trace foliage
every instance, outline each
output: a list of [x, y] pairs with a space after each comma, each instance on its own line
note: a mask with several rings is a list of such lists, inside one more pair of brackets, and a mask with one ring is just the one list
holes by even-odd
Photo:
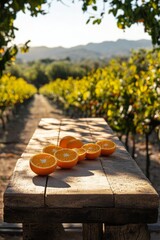
[[73, 78], [81, 77], [86, 74], [86, 73], [85, 69], [80, 66], [80, 65], [72, 63], [73, 62], [65, 61], [56, 61], [46, 66], [46, 73], [50, 81], [57, 79], [57, 78], [66, 79], [70, 76], [75, 77]]
[[[29, 0], [12, 0], [8, 1], [4, 0], [1, 0], [0, 3], [0, 77], [2, 74], [2, 72], [5, 68], [6, 63], [8, 63], [13, 60], [13, 59], [16, 55], [18, 51], [18, 47], [16, 45], [12, 45], [12, 41], [15, 37], [15, 31], [18, 30], [14, 25], [14, 21], [16, 18], [18, 12], [23, 11], [25, 14], [26, 10], [30, 12], [31, 16], [36, 16], [40, 13], [41, 14], [45, 14], [45, 13], [42, 9], [42, 5], [47, 3], [47, 1], [45, 0], [33, 0], [35, 1]], [[29, 41], [27, 41], [21, 49], [25, 53], [28, 49], [28, 45]]]
[[42, 60], [25, 63], [15, 62], [9, 66], [7, 66], [6, 71], [5, 69], [4, 73], [9, 73], [14, 76], [19, 77], [23, 77], [27, 82], [31, 83], [37, 87], [38, 88], [45, 84], [58, 78], [65, 79], [69, 77], [77, 78], [81, 78], [86, 75], [92, 70], [104, 65], [104, 61], [99, 61], [99, 63], [98, 63], [93, 60], [85, 60], [78, 62], [73, 62], [64, 60], [60, 60], [42, 59]]
[[[160, 45], [160, 0], [143, 0], [139, 1], [135, 0], [125, 0], [121, 1], [117, 0], [82, 0], [82, 11], [86, 11], [92, 9], [95, 14], [90, 17], [87, 22], [92, 20], [93, 24], [100, 24], [104, 15], [107, 11], [108, 8], [108, 14], [113, 14], [117, 20], [117, 25], [120, 29], [124, 29], [131, 26], [136, 23], [140, 23], [144, 25], [145, 31], [150, 35], [152, 39], [153, 45]], [[7, 1], [5, 0], [1, 0], [0, 3], [0, 76], [2, 76], [2, 72], [4, 71], [6, 64], [12, 62], [18, 51], [18, 47], [16, 45], [12, 45], [12, 41], [15, 37], [15, 31], [18, 30], [14, 25], [14, 21], [17, 15], [20, 11], [24, 12], [29, 11], [32, 16], [36, 16], [39, 14], [45, 14], [45, 12], [42, 8], [42, 6], [47, 4], [50, 5], [52, 0], [14, 0]], [[28, 51], [29, 47], [28, 45], [30, 41], [27, 41], [21, 49], [24, 52]], [[97, 17], [97, 13], [99, 13], [99, 17]], [[107, 9], [105, 7], [107, 3]]]
[[1, 110], [5, 110], [6, 108], [11, 107], [18, 103], [23, 103], [24, 100], [29, 98], [35, 94], [36, 93], [36, 89], [33, 85], [26, 83], [26, 81], [25, 80], [21, 78], [17, 78], [9, 75], [3, 75], [0, 82], [0, 108]]
[[27, 81], [31, 83], [38, 89], [43, 85], [49, 82], [48, 78], [45, 72], [45, 68], [44, 65], [39, 62], [35, 62], [34, 64], [33, 62], [31, 66], [26, 66], [25, 71], [23, 74], [23, 76]]
[[35, 94], [37, 90], [36, 89], [33, 85], [27, 83], [24, 79], [20, 78], [17, 78], [8, 74], [7, 75], [3, 75], [0, 80], [0, 117], [2, 121], [4, 127], [3, 115], [6, 110], [8, 109], [12, 109], [15, 105], [20, 104], [22, 104], [25, 100], [30, 98], [31, 97]]
[[[88, 23], [91, 19], [93, 24], [100, 24], [104, 15], [105, 13], [106, 15], [106, 9], [110, 9], [108, 11], [109, 14], [113, 14], [117, 20], [117, 24], [118, 28], [122, 29], [126, 29], [127, 27], [131, 27], [134, 23], [139, 23], [143, 24], [145, 32], [147, 32], [151, 37], [153, 45], [160, 45], [160, 1], [158, 0], [125, 0], [121, 1], [117, 0], [103, 0], [101, 3], [97, 0], [83, 0], [83, 8], [82, 6], [83, 11], [91, 10], [92, 8], [93, 12], [99, 13], [99, 17], [95, 14], [92, 15], [87, 22]], [[107, 8], [106, 6], [107, 3]]]
[[[138, 52], [133, 52], [128, 61], [122, 61], [118, 59], [111, 60], [109, 64], [104, 68], [99, 68], [94, 72], [78, 80], [78, 79], [69, 78], [68, 80], [63, 80], [59, 79], [44, 86], [40, 89], [40, 93], [45, 95], [54, 100], [62, 101], [65, 108], [69, 110], [73, 109], [74, 117], [77, 109], [77, 114], [83, 114], [79, 116], [90, 117], [104, 117], [112, 128], [116, 131], [127, 136], [131, 134], [134, 140], [136, 134], [141, 134], [149, 136], [150, 133], [155, 129], [160, 130], [160, 51], [149, 51], [141, 50]], [[128, 138], [126, 138], [126, 147], [128, 144]]]
[[94, 72], [80, 79], [69, 78], [66, 82], [66, 80], [58, 79], [48, 85], [43, 86], [41, 89], [41, 93], [49, 92], [53, 96], [60, 96], [66, 104], [67, 107], [72, 105], [80, 108], [88, 116], [102, 116], [106, 118], [114, 129], [122, 132], [128, 129], [133, 133], [136, 132], [143, 133], [147, 131], [147, 127], [152, 120], [159, 119], [160, 104], [160, 53], [157, 51], [153, 52], [149, 51], [141, 50], [138, 52], [133, 52], [128, 61], [121, 62], [121, 59], [117, 59], [111, 60], [109, 64], [104, 68], [99, 68]]

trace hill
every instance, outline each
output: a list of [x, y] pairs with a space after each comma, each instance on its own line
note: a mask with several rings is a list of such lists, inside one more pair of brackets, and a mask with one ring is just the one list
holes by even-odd
[[80, 45], [75, 47], [67, 48], [61, 47], [57, 47], [51, 48], [43, 46], [39, 47], [31, 47], [28, 53], [23, 54], [19, 53], [17, 57], [18, 58], [24, 61], [33, 61], [41, 59], [46, 59], [46, 58], [58, 60], [59, 59], [64, 59], [69, 58], [74, 61], [78, 61], [84, 59], [103, 59], [110, 58], [114, 56], [122, 56], [126, 55], [127, 57], [131, 51], [132, 50], [137, 50], [141, 48], [149, 49], [152, 48], [152, 44], [150, 40], [144, 40], [146, 39], [138, 40], [130, 40], [120, 39], [116, 41], [107, 41], [99, 43], [90, 43], [86, 45]]

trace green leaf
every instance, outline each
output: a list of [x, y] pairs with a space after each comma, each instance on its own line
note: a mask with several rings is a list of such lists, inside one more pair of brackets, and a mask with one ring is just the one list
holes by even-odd
[[90, 21], [90, 17], [86, 22], [87, 25]]
[[100, 24], [101, 23], [101, 19], [95, 19], [93, 22], [93, 24]]
[[97, 6], [92, 6], [92, 9], [95, 11], [97, 11]]

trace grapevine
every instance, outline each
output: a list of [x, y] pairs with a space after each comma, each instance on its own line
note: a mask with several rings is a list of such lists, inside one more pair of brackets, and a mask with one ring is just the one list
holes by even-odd
[[17, 78], [8, 74], [7, 75], [3, 75], [0, 80], [0, 118], [2, 122], [2, 126], [4, 130], [5, 127], [4, 114], [7, 110], [12, 109], [18, 104], [22, 104], [25, 100], [30, 98], [31, 97], [35, 94], [37, 90], [36, 89], [33, 85], [27, 83], [24, 79], [20, 78]]
[[103, 68], [100, 68], [81, 79], [70, 78], [67, 80], [58, 79], [44, 86], [40, 89], [40, 93], [44, 94], [54, 100], [57, 99], [63, 103], [64, 108], [70, 111], [70, 109], [78, 109], [78, 113], [82, 112], [81, 116], [92, 117], [104, 117], [111, 127], [120, 134], [120, 137], [125, 134], [126, 136], [126, 147], [128, 147], [128, 136], [131, 135], [133, 140], [133, 150], [132, 155], [134, 158], [135, 146], [135, 138], [136, 134], [141, 134], [147, 136], [149, 136], [153, 130], [160, 130], [160, 51], [151, 51], [141, 50], [137, 52], [133, 52], [128, 60], [121, 61], [121, 59], [112, 59], [107, 66]]

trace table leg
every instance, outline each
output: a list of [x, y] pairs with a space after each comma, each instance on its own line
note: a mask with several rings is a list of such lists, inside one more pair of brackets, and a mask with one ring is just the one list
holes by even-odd
[[148, 228], [146, 224], [131, 224], [119, 226], [107, 226], [105, 223], [105, 232], [106, 240], [136, 240], [150, 240], [150, 234], [148, 230]]
[[44, 219], [44, 223], [35, 223], [23, 224], [23, 240], [45, 240], [58, 240], [62, 239], [64, 234], [64, 230], [62, 224], [57, 223], [57, 224], [46, 223]]
[[83, 223], [83, 240], [101, 240], [103, 236], [103, 224], [99, 223]]

